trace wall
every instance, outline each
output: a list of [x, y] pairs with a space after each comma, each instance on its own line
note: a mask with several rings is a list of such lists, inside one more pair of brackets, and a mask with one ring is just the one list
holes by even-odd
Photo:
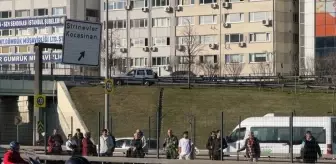
[[[73, 134], [75, 133], [75, 129], [80, 128], [83, 133], [88, 132], [88, 129], [85, 124], [82, 120], [73, 102], [66, 86], [64, 82], [60, 81], [61, 82], [57, 82], [57, 94], [58, 102], [59, 102], [57, 107], [58, 115], [60, 126], [61, 127], [64, 134]], [[73, 129], [71, 129], [71, 116], [73, 120]]]

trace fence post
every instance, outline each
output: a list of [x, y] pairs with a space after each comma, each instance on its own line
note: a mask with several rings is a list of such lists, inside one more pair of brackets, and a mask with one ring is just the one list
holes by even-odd
[[157, 112], [156, 115], [156, 133], [157, 137], [156, 135], [157, 143], [157, 159], [159, 159], [159, 151], [160, 143], [159, 138], [160, 140], [159, 135], [159, 127], [160, 123], [159, 125], [160, 117], [159, 112]]
[[72, 137], [73, 135], [73, 116], [71, 116], [70, 128], [71, 132], [72, 133], [70, 133]]
[[47, 120], [47, 112], [45, 109], [44, 114], [44, 150], [46, 156], [47, 154], [47, 125], [48, 127]]
[[223, 145], [224, 147], [223, 142], [223, 135], [224, 125], [223, 127], [224, 121], [224, 112], [222, 112], [221, 115], [221, 161], [223, 161]]
[[193, 140], [194, 138], [193, 142], [195, 146], [196, 144], [196, 123], [195, 119], [196, 121], [195, 116], [193, 116]]
[[101, 118], [100, 119], [101, 115], [100, 114], [102, 113], [98, 112], [98, 131], [97, 135], [98, 145], [98, 153], [97, 153], [99, 158], [100, 154], [100, 131], [101, 125], [100, 127], [101, 121], [100, 122]]
[[152, 148], [150, 147], [151, 141], [151, 118], [149, 115], [148, 120], [148, 149]]
[[16, 133], [17, 131], [16, 137], [16, 141], [19, 142], [19, 125], [16, 125]]
[[[238, 150], [240, 150], [240, 145], [241, 147], [240, 142], [240, 136], [241, 122], [241, 116], [239, 116], [239, 122], [238, 127], [239, 125], [238, 137], [239, 135], [238, 140]], [[237, 152], [237, 161], [239, 161], [239, 152]]]
[[294, 114], [295, 113], [291, 112], [290, 121], [290, 145], [289, 143], [290, 149], [290, 159], [292, 164], [293, 162], [293, 136], [294, 132], [293, 129], [294, 131], [293, 124], [293, 118]]

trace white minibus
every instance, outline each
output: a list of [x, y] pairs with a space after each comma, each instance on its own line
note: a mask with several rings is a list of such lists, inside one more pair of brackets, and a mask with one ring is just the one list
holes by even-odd
[[[286, 116], [275, 116], [271, 113], [261, 117], [253, 117], [247, 118], [240, 123], [240, 125], [236, 126], [232, 133], [226, 138], [228, 143], [228, 148], [224, 150], [224, 153], [233, 154], [237, 152], [238, 148], [244, 145], [245, 141], [248, 137], [248, 133], [252, 131], [258, 139], [260, 143], [261, 151], [261, 156], [266, 156], [270, 157], [275, 156], [287, 156], [290, 152], [289, 148], [290, 134], [290, 117]], [[301, 144], [304, 138], [306, 131], [311, 131], [313, 136], [318, 142], [324, 157], [336, 158], [336, 117], [331, 116], [311, 117], [299, 117], [293, 116], [293, 153], [295, 157], [300, 156]]]

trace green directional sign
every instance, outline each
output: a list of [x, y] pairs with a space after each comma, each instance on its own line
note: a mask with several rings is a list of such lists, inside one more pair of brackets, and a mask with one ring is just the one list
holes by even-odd
[[38, 129], [39, 134], [40, 133], [44, 132], [44, 125], [42, 121], [38, 121], [38, 126], [37, 124], [38, 128], [37, 126]]

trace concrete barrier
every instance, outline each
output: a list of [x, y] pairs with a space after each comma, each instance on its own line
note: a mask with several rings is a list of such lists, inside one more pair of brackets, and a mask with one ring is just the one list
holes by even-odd
[[[93, 157], [89, 156], [91, 157], [84, 157], [86, 158], [91, 162], [97, 162], [102, 163], [100, 162], [119, 163], [133, 163], [154, 164], [202, 164], [206, 163], [217, 164], [238, 164], [249, 163], [251, 162], [245, 161], [219, 161], [199, 160], [187, 160], [189, 161], [183, 160], [173, 160], [161, 159], [141, 158], [134, 158], [114, 157]], [[68, 160], [71, 156], [66, 156], [46, 155], [37, 155], [37, 156], [40, 160], [53, 161], [64, 161]], [[279, 164], [290, 163], [288, 162], [275, 162], [266, 161], [264, 162], [257, 162], [260, 163], [266, 163]]]

